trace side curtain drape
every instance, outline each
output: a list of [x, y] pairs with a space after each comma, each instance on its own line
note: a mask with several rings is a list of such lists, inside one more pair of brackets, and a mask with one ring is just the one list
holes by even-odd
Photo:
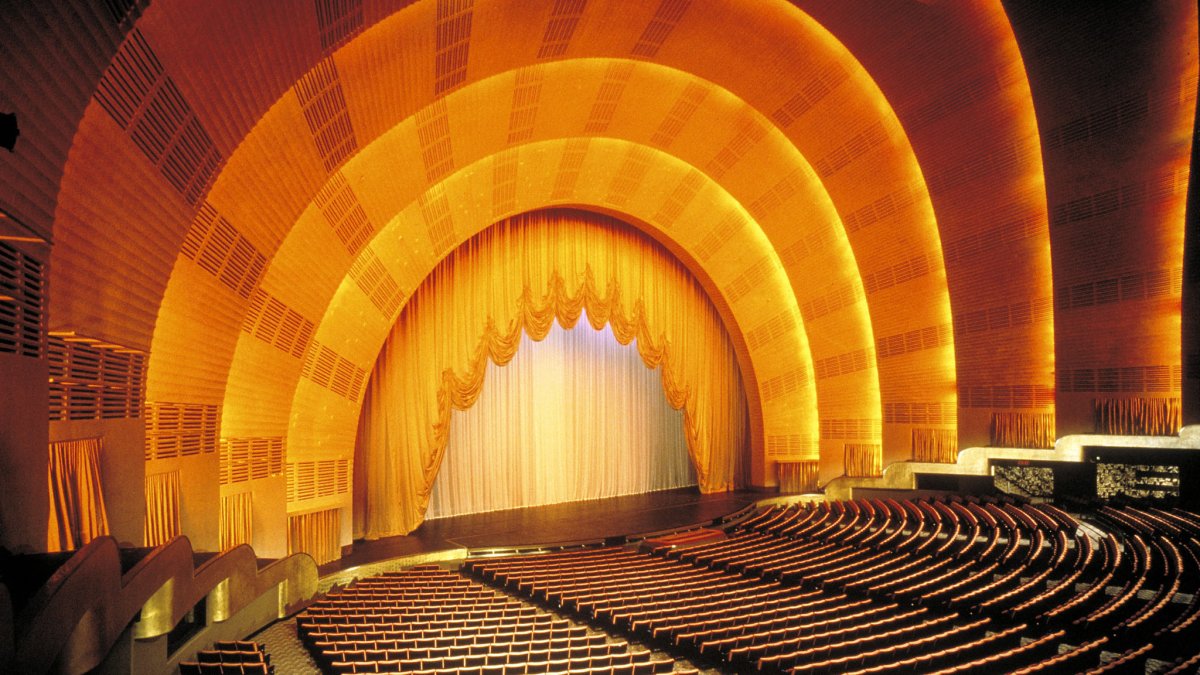
[[158, 546], [166, 543], [181, 533], [180, 512], [180, 470], [175, 470], [156, 474], [145, 475], [145, 499], [144, 546]]
[[514, 356], [523, 332], [536, 340], [544, 339], [554, 321], [572, 329], [585, 311], [594, 330], [608, 325], [621, 345], [634, 343], [646, 367], [660, 368], [664, 394], [672, 406], [683, 411], [684, 433], [701, 492], [725, 491], [734, 487], [736, 455], [744, 449], [746, 433], [745, 401], [739, 370], [722, 322], [704, 292], [685, 267], [658, 245], [614, 220], [581, 212], [545, 211], [508, 219], [484, 231], [452, 252], [415, 291], [384, 345], [368, 386], [359, 432], [355, 474], [365, 483], [358, 502], [366, 508], [360, 532], [369, 538], [409, 533], [422, 522], [448, 439], [452, 409], [467, 410], [479, 396], [488, 361], [505, 366]]
[[911, 434], [911, 441], [914, 461], [921, 462], [948, 463], [956, 463], [958, 454], [957, 437], [956, 431], [948, 429], [926, 428], [913, 428]]
[[248, 491], [229, 495], [221, 497], [219, 532], [221, 550], [226, 551], [242, 544], [252, 544], [253, 537], [252, 524], [252, 493]]
[[1053, 448], [1055, 441], [1055, 419], [1053, 413], [993, 413], [991, 423], [991, 445], [998, 447], [1035, 448]]
[[48, 480], [50, 512], [46, 547], [50, 551], [76, 550], [96, 537], [109, 534], [109, 526], [103, 495], [99, 463], [102, 450], [102, 439], [98, 437], [68, 441], [49, 443], [49, 463]]
[[341, 558], [340, 534], [341, 530], [341, 509], [329, 509], [289, 516], [288, 541], [288, 554], [306, 553], [313, 557], [318, 566]]
[[453, 415], [448, 443], [431, 495], [426, 519], [631, 494], [695, 485], [683, 430], [682, 412], [672, 408], [663, 395], [659, 371], [646, 368], [635, 348], [618, 344], [607, 327], [598, 332], [580, 322], [572, 331], [553, 326], [545, 340], [537, 344], [525, 335], [514, 359], [503, 368], [490, 363], [480, 398], [471, 409]]
[[1174, 435], [1178, 433], [1181, 425], [1181, 400], [1177, 398], [1130, 397], [1093, 399], [1095, 427], [1097, 433], [1120, 435]]
[[877, 444], [844, 444], [844, 459], [845, 475], [856, 477], [874, 477], [882, 475], [881, 447]]

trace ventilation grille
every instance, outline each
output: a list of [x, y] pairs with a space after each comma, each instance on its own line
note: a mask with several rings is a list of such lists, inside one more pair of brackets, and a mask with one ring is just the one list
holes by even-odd
[[797, 268], [806, 257], [831, 245], [838, 235], [833, 224], [826, 222], [818, 225], [806, 235], [787, 245], [779, 251], [781, 261], [786, 268]]
[[671, 230], [683, 212], [696, 196], [705, 181], [703, 176], [697, 169], [690, 169], [660, 208], [654, 217], [654, 221], [658, 223], [663, 229]]
[[326, 171], [333, 172], [357, 150], [357, 143], [336, 65], [332, 57], [326, 57], [296, 82], [295, 89], [296, 95]]
[[838, 63], [832, 63], [824, 70], [814, 75], [812, 79], [791, 97], [779, 108], [772, 113], [772, 118], [780, 127], [786, 127], [802, 116], [810, 109], [834, 90], [848, 78], [848, 73]]
[[326, 53], [330, 52], [347, 41], [361, 31], [363, 26], [363, 0], [316, 0], [315, 6], [322, 47]]
[[926, 182], [929, 192], [935, 194], [961, 186], [985, 178], [1017, 172], [1035, 160], [1039, 161], [1037, 144], [1023, 141], [1014, 141], [1007, 146], [989, 153], [978, 153], [971, 155], [970, 159], [960, 164], [947, 167], [939, 171], [926, 174]]
[[522, 143], [532, 138], [538, 110], [544, 76], [543, 70], [539, 65], [519, 69], [515, 74], [516, 81], [512, 100], [507, 141], [508, 144]]
[[469, 54], [469, 44], [472, 28], [474, 0], [437, 0], [436, 29], [435, 82], [434, 95], [440, 95], [453, 89], [465, 81]]
[[696, 257], [702, 261], [707, 261], [718, 251], [744, 228], [746, 221], [737, 211], [731, 211], [710, 231], [703, 237], [696, 247], [695, 252]]
[[584, 130], [586, 134], [602, 134], [606, 132], [613, 118], [619, 101], [623, 95], [625, 88], [632, 73], [634, 64], [630, 62], [617, 62], [610, 64], [607, 68], [595, 101], [590, 111]]
[[726, 299], [730, 304], [735, 303], [763, 285], [768, 279], [773, 268], [771, 258], [767, 256], [763, 256], [738, 276], [724, 288]]
[[1053, 321], [1053, 310], [1051, 298], [1039, 298], [1032, 300], [1023, 300], [1015, 303], [965, 312], [956, 312], [954, 319], [954, 332], [956, 336], [961, 336], [993, 330], [1036, 324]]
[[776, 340], [795, 331], [797, 327], [795, 318], [790, 311], [784, 310], [758, 327], [748, 332], [746, 338], [747, 346], [751, 351], [755, 351], [770, 344]]
[[586, 8], [586, 0], [555, 0], [551, 15], [548, 21], [537, 56], [540, 59], [558, 57], [565, 53], [582, 16]]
[[885, 221], [899, 213], [914, 203], [920, 198], [921, 192], [913, 187], [905, 186], [853, 211], [843, 217], [843, 223], [848, 233], [852, 233], [874, 224]]
[[1084, 221], [1125, 209], [1166, 200], [1172, 198], [1181, 197], [1186, 194], [1189, 174], [1189, 169], [1184, 167], [1179, 169], [1160, 173], [1152, 179], [1128, 184], [1087, 195], [1054, 206], [1051, 211], [1051, 224], [1056, 226]]
[[974, 260], [983, 256], [993, 257], [1005, 247], [1035, 237], [1046, 236], [1047, 226], [1045, 215], [1036, 209], [1024, 205], [1028, 202], [1022, 201], [1005, 207], [999, 207], [990, 214], [987, 223], [981, 223], [984, 229], [953, 240], [943, 240], [943, 258], [947, 267], [957, 264], [976, 268]]
[[916, 329], [902, 333], [878, 338], [876, 344], [877, 358], [888, 358], [953, 344], [953, 333], [951, 324], [947, 323]]
[[802, 179], [801, 171], [797, 169], [788, 174], [758, 198], [751, 202], [747, 207], [748, 212], [757, 220], [762, 220], [789, 199], [796, 194], [800, 187]]
[[719, 180], [730, 169], [756, 144], [766, 136], [767, 129], [755, 119], [752, 111], [747, 111], [738, 125], [738, 129], [728, 143], [705, 165], [705, 172], [715, 180]]
[[1062, 392], [1088, 393], [1099, 392], [1179, 392], [1182, 380], [1182, 365], [1155, 365], [1114, 368], [1084, 368], [1060, 370], [1057, 374], [1057, 389]]
[[807, 373], [803, 367], [799, 367], [772, 378], [763, 380], [760, 389], [764, 401], [771, 401], [781, 397], [801, 390], [807, 380]]
[[251, 296], [246, 316], [241, 330], [296, 358], [302, 358], [315, 330], [315, 324], [262, 289], [256, 289]]
[[655, 57], [664, 42], [670, 35], [690, 5], [692, 0], [661, 0], [654, 16], [642, 33], [630, 54], [650, 59]]
[[931, 271], [936, 262], [931, 260], [931, 256], [922, 254], [881, 270], [867, 274], [863, 278], [864, 290], [868, 293], [874, 293], [928, 275]]
[[331, 175], [330, 179], [316, 195], [316, 202], [329, 225], [350, 254], [355, 256], [368, 241], [376, 230], [368, 218], [357, 197], [340, 171]]
[[0, 351], [37, 359], [43, 355], [44, 287], [44, 267], [40, 262], [28, 256], [5, 242], [0, 242]]
[[428, 181], [433, 184], [449, 174], [454, 169], [453, 153], [447, 107], [444, 100], [439, 100], [416, 113], [416, 129], [423, 163]]
[[367, 376], [366, 371], [315, 340], [312, 341], [306, 355], [301, 375], [316, 384], [352, 401], [357, 401]]
[[864, 348], [817, 360], [814, 360], [814, 373], [817, 379], [825, 379], [867, 370], [875, 365], [873, 350], [869, 348]]
[[350, 276], [355, 280], [356, 284], [385, 318], [391, 319], [399, 312], [399, 308], [406, 294], [393, 277], [386, 269], [373, 250], [367, 248], [353, 263], [349, 271]]
[[881, 420], [877, 419], [823, 419], [819, 421], [820, 431], [820, 439], [825, 440], [854, 439], [878, 439], [881, 435]]
[[651, 144], [664, 149], [669, 147], [674, 141], [698, 108], [702, 104], [709, 92], [707, 87], [694, 83], [688, 83], [675, 102], [665, 118], [659, 125], [651, 139]]
[[590, 138], [574, 138], [566, 142], [563, 156], [559, 164], [553, 189], [551, 195], [551, 199], [556, 200], [568, 199], [573, 196], [577, 180], [589, 148]]
[[818, 452], [818, 446], [816, 440], [807, 438], [799, 434], [780, 434], [765, 436], [766, 456], [773, 458], [778, 458], [800, 456]]
[[247, 300], [259, 281], [266, 266], [266, 257], [206, 201], [202, 203], [181, 247], [181, 253], [218, 279], [225, 286]]
[[964, 386], [959, 387], [959, 406], [963, 408], [1019, 409], [1027, 409], [1053, 407], [1055, 400], [1055, 392], [1054, 388], [1036, 384], [1026, 385]]
[[642, 183], [651, 162], [650, 151], [644, 147], [635, 145], [630, 148], [616, 173], [603, 201], [616, 206], [624, 206]]
[[47, 340], [47, 358], [49, 369], [49, 419], [57, 421], [103, 419], [136, 419], [142, 416], [145, 382], [145, 354], [115, 345], [100, 343], [96, 340], [52, 335]]
[[151, 460], [190, 456], [217, 451], [220, 425], [218, 405], [209, 404], [172, 403], [147, 401], [145, 407], [145, 460]]
[[1182, 267], [1168, 269], [1159, 269], [1056, 288], [1054, 305], [1057, 310], [1074, 309], [1130, 301], [1170, 297], [1179, 297], [1182, 293]]
[[1093, 112], [1049, 130], [1044, 136], [1046, 149], [1055, 149], [1080, 142], [1090, 141], [1096, 138], [1106, 138], [1115, 132], [1124, 131], [1147, 118], [1151, 108], [1148, 91], [1137, 95], [1100, 110]]
[[937, 98], [911, 110], [905, 111], [899, 116], [904, 120], [906, 131], [911, 135], [917, 130], [937, 121], [951, 116], [974, 105], [992, 103], [1003, 94], [1003, 90], [1009, 86], [1018, 82], [1024, 74], [1020, 68], [1005, 68], [1000, 71], [989, 71], [964, 82], [953, 83], [939, 88]]
[[853, 137], [848, 141], [814, 163], [814, 167], [822, 178], [829, 178], [872, 150], [888, 142], [888, 136], [881, 123], [876, 123], [867, 129]]
[[286, 497], [288, 504], [324, 497], [348, 493], [350, 489], [350, 473], [349, 460], [344, 459], [288, 462], [286, 466]]
[[884, 422], [899, 424], [932, 424], [953, 425], [957, 423], [957, 408], [954, 402], [892, 402], [883, 404]]
[[223, 160], [205, 129], [171, 78], [165, 75], [161, 64], [140, 31], [133, 29], [96, 88], [95, 99], [121, 127], [167, 180], [189, 204], [196, 205], [207, 191], [210, 181]]
[[285, 446], [283, 437], [263, 437], [259, 438], [220, 438], [220, 485], [227, 485], [265, 478], [282, 474], [284, 469]]
[[449, 202], [442, 185], [438, 184], [432, 189], [418, 197], [418, 205], [427, 228], [427, 232], [431, 246], [435, 255], [439, 257], [449, 250], [456, 241], [457, 236], [451, 215]]
[[841, 309], [852, 306], [864, 298], [859, 286], [848, 282], [833, 288], [824, 295], [804, 303], [801, 307], [801, 312], [803, 319], [806, 323], [821, 318]]
[[516, 210], [517, 200], [518, 155], [515, 149], [509, 149], [496, 155], [493, 164], [493, 181], [492, 208], [493, 218], [497, 220]]

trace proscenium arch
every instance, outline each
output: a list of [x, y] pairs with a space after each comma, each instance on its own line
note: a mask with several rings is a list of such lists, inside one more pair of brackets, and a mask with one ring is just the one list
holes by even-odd
[[[816, 437], [816, 398], [811, 379], [802, 380], [796, 391], [763, 405], [759, 380], [798, 370], [811, 373], [811, 363], [804, 333], [800, 324], [771, 344], [751, 351], [744, 338], [747, 304], [730, 306], [722, 290], [737, 271], [699, 264], [692, 253], [698, 242], [732, 210], [740, 210], [739, 204], [712, 181], [704, 181], [697, 187], [698, 201], [680, 217], [693, 220], [698, 226], [694, 232], [670, 232], [654, 222], [659, 200], [650, 201], [648, 207], [634, 201], [619, 212], [603, 201], [603, 194], [613, 181], [618, 165], [584, 162], [578, 188], [557, 201], [546, 199], [544, 195], [516, 196], [511, 215], [549, 205], [581, 207], [608, 214], [633, 225], [675, 254], [704, 287], [721, 316], [739, 360], [751, 419], [751, 444], [757, 448], [770, 433]], [[287, 446], [303, 448], [316, 455], [331, 456], [352, 442], [358, 411], [338, 401], [332, 402], [328, 390], [301, 378], [294, 391]], [[354, 325], [353, 346], [345, 352], [372, 364], [401, 308], [384, 317], [351, 276], [343, 279], [313, 337], [319, 344], [344, 333], [345, 325]], [[421, 194], [377, 233], [373, 246], [363, 252], [397, 267], [406, 262], [398, 249], [400, 243], [421, 235], [426, 226], [420, 209]], [[494, 158], [486, 157], [453, 174], [433, 189], [455, 203], [470, 205], [472, 195], [491, 194], [491, 172], [485, 170]], [[520, 146], [519, 153], [529, 167], [541, 167], [546, 176], [554, 174], [571, 139], [559, 139]], [[767, 278], [747, 296], [759, 305], [796, 306], [786, 279], [779, 274]], [[460, 209], [455, 224], [459, 243], [495, 222], [490, 203]], [[693, 173], [692, 166], [645, 146], [639, 149], [655, 156], [657, 178], [667, 185], [674, 185]], [[751, 222], [735, 238], [733, 247], [773, 254]], [[595, 157], [622, 155], [633, 145], [611, 138], [590, 140]], [[423, 279], [436, 263], [422, 260], [427, 266], [413, 270], [413, 277]], [[554, 182], [534, 173], [529, 179], [550, 189]], [[762, 453], [752, 452], [751, 462], [761, 461]]]
[[[384, 338], [384, 350], [373, 371], [371, 387], [388, 404], [374, 410], [383, 416], [358, 424], [358, 444], [369, 471], [363, 484], [374, 512], [364, 533], [369, 538], [407, 533], [418, 526], [447, 441], [449, 415], [473, 405], [490, 362], [505, 366], [516, 354], [523, 333], [541, 341], [555, 319], [566, 328], [576, 327], [585, 310], [591, 329], [611, 325], [615, 337], [624, 346], [635, 340], [644, 367], [662, 369], [662, 390], [672, 407], [684, 409], [688, 449], [702, 493], [732, 489], [744, 447], [744, 400], [738, 367], [724, 325], [705, 292], [677, 258], [635, 228], [617, 219], [576, 210], [550, 209], [519, 214], [485, 226], [459, 246], [430, 273]], [[396, 415], [393, 402], [405, 412]]]

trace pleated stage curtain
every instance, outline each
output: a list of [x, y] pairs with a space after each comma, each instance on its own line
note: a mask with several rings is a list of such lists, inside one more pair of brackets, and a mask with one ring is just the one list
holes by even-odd
[[798, 460], [794, 461], [777, 461], [777, 468], [779, 492], [787, 494], [799, 494], [816, 492], [818, 490], [819, 466], [817, 461], [809, 460]]
[[47, 551], [62, 551], [78, 549], [96, 537], [109, 534], [109, 528], [101, 482], [99, 459], [102, 448], [102, 439], [98, 437], [68, 441], [49, 443], [49, 462], [48, 481], [50, 512], [47, 539]]
[[252, 544], [253, 537], [252, 526], [252, 493], [250, 491], [228, 495], [221, 497], [219, 532], [221, 550], [226, 551], [240, 544]]
[[1055, 418], [1053, 413], [993, 413], [991, 423], [991, 445], [998, 447], [1035, 448], [1049, 449], [1054, 447], [1055, 439]]
[[881, 475], [882, 471], [881, 446], [877, 444], [844, 444], [844, 459], [845, 475], [855, 477], [876, 477]]
[[145, 475], [145, 497], [144, 546], [160, 546], [181, 533], [180, 512], [180, 474], [179, 469], [167, 472]]
[[950, 429], [924, 428], [912, 428], [911, 433], [911, 440], [914, 462], [956, 463], [958, 451], [956, 430]]
[[430, 497], [427, 519], [505, 509], [642, 493], [697, 484], [688, 457], [681, 412], [672, 408], [663, 396], [660, 372], [646, 368], [634, 347], [620, 346], [608, 327], [598, 332], [582, 322], [569, 332], [555, 325], [541, 343], [523, 335], [515, 357], [507, 366], [489, 365], [479, 399], [471, 409], [452, 416], [448, 445]]
[[1099, 433], [1118, 435], [1174, 435], [1178, 433], [1181, 425], [1181, 399], [1175, 398], [1130, 397], [1132, 398], [1093, 399], [1095, 431]]
[[[692, 275], [661, 247], [614, 220], [573, 211], [547, 211], [516, 217], [489, 228], [451, 253], [415, 291], [380, 353], [364, 401], [355, 458], [355, 475], [362, 481], [356, 496], [355, 533], [371, 538], [408, 533], [422, 523], [451, 430], [451, 410], [468, 410], [480, 395], [489, 362], [504, 366], [515, 356], [523, 334], [541, 341], [556, 320], [563, 328], [573, 328], [584, 312], [593, 330], [609, 325], [620, 344], [634, 343], [645, 366], [660, 369], [663, 392], [671, 406], [682, 411], [684, 435], [701, 492], [731, 490], [747, 434], [744, 393], [735, 357], [719, 316]], [[495, 471], [497, 467], [483, 464], [478, 471]], [[580, 476], [561, 476], [558, 480], [577, 481]]]
[[289, 516], [288, 543], [288, 554], [304, 552], [312, 556], [318, 565], [328, 563], [341, 557], [340, 535], [341, 531], [341, 510], [337, 508]]

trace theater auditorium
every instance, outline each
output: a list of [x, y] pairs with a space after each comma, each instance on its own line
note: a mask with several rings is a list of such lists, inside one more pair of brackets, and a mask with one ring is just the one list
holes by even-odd
[[1200, 247], [1193, 176], [1199, 60], [1197, 4], [1190, 0], [1111, 2], [1000, 0], [60, 0], [4, 3], [0, 26], [0, 672], [77, 674], [634, 673], [1196, 673], [1200, 667]]

